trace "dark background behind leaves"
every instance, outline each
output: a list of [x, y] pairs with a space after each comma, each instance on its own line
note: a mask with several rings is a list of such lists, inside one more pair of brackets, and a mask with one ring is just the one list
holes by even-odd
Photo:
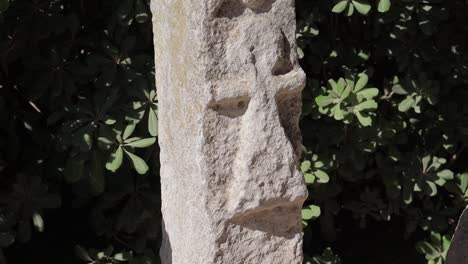
[[[303, 209], [305, 263], [439, 263], [444, 263], [446, 251], [458, 217], [468, 200], [468, 179], [466, 146], [468, 131], [467, 83], [468, 79], [467, 42], [468, 24], [463, 20], [468, 11], [468, 1], [416, 0], [355, 0], [323, 1], [297, 0], [299, 60], [308, 75], [308, 84], [304, 92], [302, 127], [304, 140], [302, 168], [309, 188], [310, 196]], [[155, 90], [151, 19], [148, 0], [0, 0], [0, 249], [0, 263], [73, 263], [159, 263], [157, 255], [161, 235], [157, 135], [157, 95]]]

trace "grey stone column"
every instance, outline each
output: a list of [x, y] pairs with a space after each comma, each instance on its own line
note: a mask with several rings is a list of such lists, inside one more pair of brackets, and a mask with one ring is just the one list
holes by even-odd
[[209, 264], [214, 263], [237, 264], [276, 264], [302, 264], [302, 242], [301, 207], [308, 193], [298, 166], [301, 149], [301, 136], [298, 124], [301, 108], [301, 92], [305, 84], [305, 75], [298, 64], [296, 52], [294, 0], [152, 0], [156, 71], [156, 82], [159, 99], [159, 142], [161, 149], [161, 182], [164, 237], [160, 253], [163, 264]]

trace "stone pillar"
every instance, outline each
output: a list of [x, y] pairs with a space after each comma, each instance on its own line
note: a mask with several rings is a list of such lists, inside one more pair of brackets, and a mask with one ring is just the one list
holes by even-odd
[[164, 237], [160, 253], [163, 264], [212, 264], [262, 264], [302, 264], [302, 243], [301, 206], [308, 195], [299, 167], [301, 136], [298, 124], [301, 108], [301, 92], [305, 84], [305, 74], [299, 66], [296, 53], [294, 0], [152, 0], [156, 71], [156, 82], [159, 100], [159, 142], [161, 150], [161, 184]]
[[457, 227], [454, 235], [452, 239], [451, 245], [448, 251], [447, 256], [447, 264], [468, 264], [468, 208], [464, 210], [461, 216]]

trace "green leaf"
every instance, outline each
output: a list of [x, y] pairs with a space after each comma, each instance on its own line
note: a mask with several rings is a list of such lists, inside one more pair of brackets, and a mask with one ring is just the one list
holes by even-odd
[[462, 173], [464, 174], [460, 174], [459, 179], [460, 177], [460, 183], [459, 187], [463, 194], [468, 191], [468, 173]]
[[132, 137], [127, 139], [126, 139], [124, 143], [127, 145], [130, 143], [143, 139], [139, 137]]
[[98, 138], [98, 142], [99, 142], [104, 145], [112, 145], [113, 142], [109, 139], [104, 137], [100, 137]]
[[357, 76], [359, 76], [359, 78], [355, 85], [354, 90], [353, 90], [355, 93], [360, 91], [361, 90], [367, 85], [368, 81], [368, 75], [364, 73], [361, 73]]
[[127, 261], [132, 258], [132, 252], [120, 252], [122, 253], [118, 253], [113, 256], [114, 261], [115, 260], [120, 261], [122, 262]]
[[157, 98], [157, 94], [155, 89], [151, 89], [151, 91], [149, 93], [149, 98], [152, 102], [153, 101]]
[[330, 95], [334, 98], [339, 98], [338, 88], [338, 84], [333, 79], [329, 79], [327, 83], [327, 87]]
[[315, 181], [315, 176], [313, 174], [309, 173], [305, 173], [304, 175], [306, 184], [313, 184]]
[[368, 127], [368, 126], [372, 125], [372, 118], [369, 116], [363, 116], [360, 111], [356, 111], [355, 113], [354, 111], [355, 116], [357, 117], [360, 124], [364, 127]]
[[310, 205], [305, 207], [302, 210], [302, 219], [305, 220], [311, 220], [315, 219], [319, 217], [321, 213], [321, 208], [315, 205]]
[[362, 0], [352, 0], [352, 3], [353, 5], [359, 13], [363, 15], [367, 15], [369, 12], [371, 8], [371, 5], [368, 3]]
[[437, 187], [435, 183], [434, 182], [426, 181], [427, 187], [428, 187], [430, 188], [426, 190], [429, 191], [428, 195], [432, 197], [435, 196], [437, 193]]
[[344, 119], [344, 114], [340, 107], [340, 104], [335, 105], [332, 109], [334, 114], [334, 118], [337, 120], [341, 120]]
[[349, 17], [353, 15], [355, 7], [354, 9], [354, 5], [350, 4], [349, 3], [347, 11], [345, 15]]
[[337, 93], [338, 97], [342, 97], [341, 96], [343, 93], [347, 84], [344, 78], [340, 78], [337, 83], [336, 89], [335, 92]]
[[106, 256], [105, 252], [100, 252], [97, 254], [97, 258], [100, 259], [100, 260], [105, 258]]
[[439, 255], [438, 252], [432, 245], [425, 241], [421, 241], [416, 244], [416, 249], [417, 251], [426, 255], [426, 259], [429, 260], [435, 259], [435, 258]]
[[321, 107], [325, 107], [333, 103], [334, 99], [328, 96], [321, 95], [315, 98], [315, 100], [316, 104]]
[[360, 111], [372, 109], [377, 109], [378, 105], [374, 100], [367, 100], [353, 107], [354, 110], [359, 112]]
[[106, 163], [106, 169], [110, 171], [115, 172], [119, 169], [122, 164], [123, 158], [123, 152], [122, 147], [119, 146], [115, 152], [110, 156], [110, 160]]
[[130, 124], [128, 125], [127, 125], [123, 133], [123, 140], [124, 140], [130, 137], [133, 133], [136, 127], [136, 124]]
[[146, 148], [152, 145], [156, 142], [156, 138], [144, 138], [146, 139], [142, 139], [134, 141], [130, 143], [127, 143], [126, 145], [131, 147], [138, 148]]
[[132, 153], [124, 149], [125, 152], [131, 160], [135, 169], [138, 173], [142, 175], [146, 173], [148, 170], [149, 169], [148, 166], [144, 160]]
[[384, 13], [390, 10], [391, 5], [391, 1], [389, 0], [379, 0], [378, 7], [378, 11], [382, 13]]
[[156, 137], [158, 134], [158, 121], [157, 116], [154, 110], [150, 108], [149, 110], [148, 123], [148, 130], [151, 136]]
[[321, 161], [316, 161], [315, 163], [314, 161], [313, 167], [316, 168], [321, 168], [326, 165]]
[[318, 179], [317, 183], [328, 183], [329, 181], [329, 175], [325, 172], [321, 170], [316, 170], [314, 173], [314, 174]]
[[447, 236], [443, 236], [442, 239], [442, 248], [444, 251], [448, 249], [450, 247], [451, 241], [449, 237]]
[[107, 118], [104, 122], [105, 124], [111, 126], [109, 125], [113, 125], [118, 121], [116, 120], [111, 118]]
[[409, 93], [399, 84], [394, 84], [392, 87], [392, 91], [396, 94], [401, 95], [406, 95]]
[[33, 224], [39, 232], [43, 232], [44, 228], [44, 222], [42, 216], [36, 212], [33, 215], [32, 220], [33, 218]]
[[297, 52], [299, 60], [300, 59], [304, 58], [305, 55], [303, 51], [300, 47], [297, 47]]
[[342, 101], [349, 97], [349, 94], [350, 96], [352, 90], [352, 86], [351, 85], [347, 85], [340, 97], [341, 102]]
[[342, 0], [336, 4], [332, 9], [332, 12], [337, 13], [341, 13], [345, 10], [348, 5], [348, 0]]
[[369, 88], [362, 90], [356, 93], [356, 94], [361, 101], [363, 98], [367, 99], [371, 99], [377, 96], [379, 92], [380, 91], [376, 88]]
[[425, 172], [429, 169], [429, 165], [431, 158], [431, 156], [429, 155], [424, 156], [422, 159], [421, 158], [423, 172]]
[[412, 183], [407, 183], [403, 185], [402, 197], [405, 204], [411, 204], [413, 200], [413, 191], [414, 187]]
[[450, 170], [447, 169], [443, 170], [437, 173], [437, 177], [438, 175], [439, 177], [444, 179], [445, 180], [450, 180], [454, 179], [454, 173]]
[[311, 167], [311, 162], [307, 160], [305, 161], [303, 161], [301, 165], [301, 171], [304, 173], [308, 171]]
[[371, 54], [370, 52], [365, 51], [361, 51], [357, 54], [359, 58], [366, 61], [370, 58]]
[[98, 145], [101, 149], [110, 150], [112, 146], [113, 142], [113, 141], [105, 137], [98, 137], [97, 142]]
[[415, 102], [415, 100], [410, 96], [409, 96], [401, 102], [398, 107], [398, 110], [401, 112], [406, 112], [411, 108], [412, 108]]

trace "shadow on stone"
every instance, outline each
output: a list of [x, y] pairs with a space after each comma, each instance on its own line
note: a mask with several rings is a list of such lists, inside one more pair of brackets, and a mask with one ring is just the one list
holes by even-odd
[[302, 226], [298, 224], [301, 221], [295, 218], [301, 215], [301, 208], [296, 206], [281, 206], [270, 209], [252, 212], [244, 215], [240, 215], [234, 218], [230, 222], [231, 225], [235, 225], [247, 231], [259, 231], [269, 236], [282, 237], [288, 239], [290, 239], [302, 232]]
[[264, 2], [260, 6], [255, 8], [251, 8], [254, 12], [258, 14], [260, 13], [264, 13], [269, 12], [272, 8], [273, 3], [277, 1], [275, 0], [264, 0]]
[[161, 263], [167, 264], [171, 264], [173, 263], [172, 256], [172, 251], [171, 242], [166, 230], [165, 225], [163, 220], [162, 223], [162, 233], [163, 239], [159, 254], [160, 254]]
[[241, 0], [225, 0], [218, 10], [216, 16], [217, 17], [235, 18], [241, 16], [244, 12], [247, 7], [257, 14], [269, 12], [272, 8], [273, 4], [277, 0], [264, 0], [262, 4], [258, 6], [253, 7], [248, 7], [243, 4]]

